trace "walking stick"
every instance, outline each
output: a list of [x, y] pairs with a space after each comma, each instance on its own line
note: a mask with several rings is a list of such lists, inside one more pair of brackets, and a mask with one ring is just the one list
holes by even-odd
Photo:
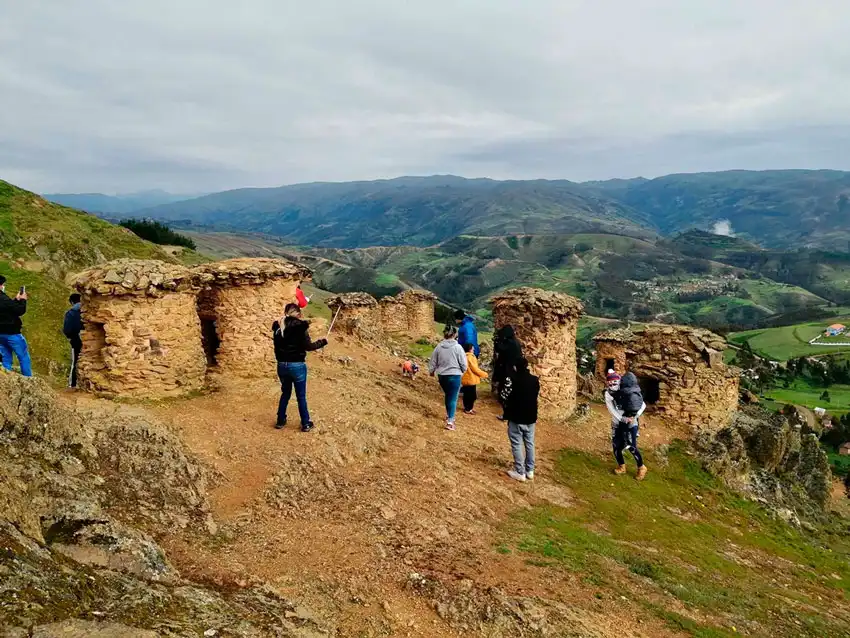
[[337, 317], [340, 311], [342, 306], [339, 306], [333, 318], [328, 330], [326, 337], [326, 340], [330, 335], [331, 331], [333, 327]]

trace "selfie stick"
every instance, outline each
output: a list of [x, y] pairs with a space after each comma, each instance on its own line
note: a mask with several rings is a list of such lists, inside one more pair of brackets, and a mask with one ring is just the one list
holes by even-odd
[[333, 318], [328, 330], [326, 337], [326, 339], [328, 338], [330, 334], [335, 322], [338, 315], [340, 311], [342, 306], [339, 306]]

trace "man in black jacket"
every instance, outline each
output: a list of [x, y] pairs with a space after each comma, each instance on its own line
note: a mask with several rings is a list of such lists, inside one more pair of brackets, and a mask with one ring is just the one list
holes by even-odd
[[519, 481], [533, 480], [535, 464], [534, 436], [538, 413], [539, 379], [530, 373], [526, 358], [519, 358], [514, 367], [514, 371], [509, 377], [506, 384], [508, 390], [505, 394], [505, 418], [508, 422], [508, 435], [511, 445], [514, 462], [514, 468], [508, 472], [508, 476]]
[[314, 426], [309, 415], [306, 396], [307, 376], [306, 353], [323, 348], [328, 344], [327, 339], [320, 339], [314, 342], [310, 339], [308, 331], [309, 323], [303, 319], [300, 307], [296, 302], [286, 305], [284, 317], [280, 320], [273, 323], [272, 328], [278, 376], [281, 382], [282, 393], [279, 402], [276, 429], [285, 427], [287, 406], [294, 386], [301, 422], [301, 432], [309, 432]]
[[13, 362], [13, 354], [17, 356], [20, 366], [21, 374], [28, 377], [32, 376], [31, 361], [26, 340], [21, 333], [22, 325], [21, 317], [26, 313], [27, 301], [27, 294], [23, 289], [13, 299], [6, 295], [6, 278], [0, 274], [0, 357], [2, 357], [2, 364], [5, 369], [11, 371]]
[[77, 384], [77, 365], [82, 346], [80, 334], [83, 328], [81, 313], [81, 294], [75, 293], [69, 296], [69, 302], [72, 306], [65, 314], [63, 326], [63, 333], [69, 341], [71, 346], [71, 367], [69, 377], [69, 388], [76, 388]]

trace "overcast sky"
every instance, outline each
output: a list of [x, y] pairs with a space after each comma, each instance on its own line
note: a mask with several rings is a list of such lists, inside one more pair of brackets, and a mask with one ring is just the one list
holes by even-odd
[[125, 192], [155, 188], [185, 193], [320, 180], [345, 180], [439, 173], [506, 178], [562, 178], [581, 180], [737, 168], [850, 168], [850, 2], [843, 0], [353, 0], [0, 0], [0, 178], [40, 192]]

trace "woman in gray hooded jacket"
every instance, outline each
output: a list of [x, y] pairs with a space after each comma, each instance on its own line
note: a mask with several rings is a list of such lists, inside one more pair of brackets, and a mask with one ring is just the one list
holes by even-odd
[[461, 384], [462, 375], [466, 372], [468, 366], [465, 352], [462, 347], [457, 341], [458, 330], [455, 326], [447, 325], [444, 330], [444, 339], [435, 349], [429, 361], [429, 372], [431, 376], [436, 376], [445, 395], [446, 419], [446, 429], [455, 431], [455, 416]]

